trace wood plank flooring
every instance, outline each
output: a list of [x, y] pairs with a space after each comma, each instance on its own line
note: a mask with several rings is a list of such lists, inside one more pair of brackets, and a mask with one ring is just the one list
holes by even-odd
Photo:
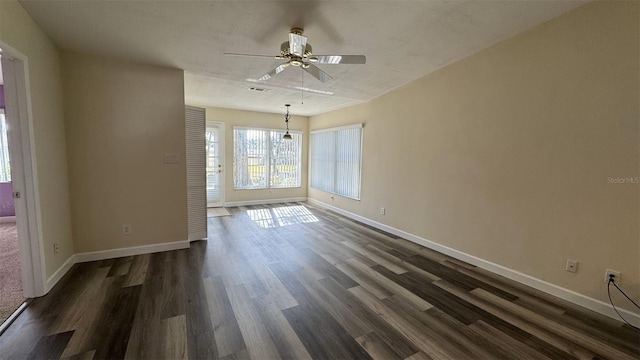
[[407, 241], [304, 203], [287, 204], [230, 208], [231, 216], [209, 218], [209, 240], [194, 242], [189, 249], [77, 264], [46, 297], [35, 299], [0, 338], [0, 359], [397, 359], [640, 359], [640, 334], [628, 326]]

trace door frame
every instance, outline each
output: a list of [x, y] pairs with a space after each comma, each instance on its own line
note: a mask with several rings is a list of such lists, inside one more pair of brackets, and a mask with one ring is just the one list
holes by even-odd
[[28, 58], [24, 55], [4, 42], [0, 41], [5, 94], [5, 115], [10, 128], [15, 129], [8, 131], [9, 151], [12, 167], [12, 183], [14, 192], [20, 192], [20, 198], [14, 198], [24, 297], [29, 298], [43, 296], [46, 292], [46, 279], [39, 198], [37, 169], [35, 156], [35, 144], [29, 76]]
[[207, 208], [214, 207], [224, 207], [225, 203], [225, 196], [226, 186], [225, 188], [226, 169], [225, 146], [226, 146], [225, 131], [225, 123], [220, 121], [212, 121], [206, 120], [206, 126], [210, 125], [217, 125], [219, 129], [219, 143], [218, 148], [220, 156], [222, 167], [222, 172], [219, 176], [220, 194], [218, 202], [211, 205], [207, 200]]

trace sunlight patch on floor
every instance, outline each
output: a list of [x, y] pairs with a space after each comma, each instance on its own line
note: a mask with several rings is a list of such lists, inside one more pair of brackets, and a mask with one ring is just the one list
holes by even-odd
[[257, 223], [260, 227], [267, 228], [282, 227], [302, 223], [318, 222], [320, 220], [312, 214], [305, 206], [285, 206], [268, 209], [257, 209], [247, 210], [247, 214], [251, 220]]

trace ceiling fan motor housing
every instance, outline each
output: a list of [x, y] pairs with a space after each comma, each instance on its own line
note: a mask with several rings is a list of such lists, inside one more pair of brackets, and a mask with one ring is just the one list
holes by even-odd
[[[294, 54], [291, 54], [290, 49], [290, 45], [289, 41], [288, 41], [281, 43], [281, 56], [285, 58], [289, 58]], [[305, 51], [304, 56], [306, 58], [310, 57], [312, 54], [312, 47], [308, 42], [305, 47]]]
[[[312, 47], [307, 41], [307, 37], [303, 35], [303, 30], [300, 28], [292, 28], [289, 34], [289, 41], [286, 41], [281, 44], [280, 54], [274, 58], [287, 61], [278, 65], [267, 73], [256, 80], [268, 80], [285, 70], [289, 66], [298, 67], [304, 70], [320, 81], [326, 82], [333, 78], [321, 69], [314, 65], [314, 63], [323, 64], [365, 64], [366, 60], [365, 55], [332, 55], [312, 56]], [[240, 56], [271, 57], [263, 55], [225, 53], [225, 55]]]

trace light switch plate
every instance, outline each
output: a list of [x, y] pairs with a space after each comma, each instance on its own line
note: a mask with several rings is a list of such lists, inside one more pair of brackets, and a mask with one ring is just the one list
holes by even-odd
[[165, 153], [164, 158], [164, 163], [167, 164], [179, 164], [179, 157], [177, 154], [169, 153]]

